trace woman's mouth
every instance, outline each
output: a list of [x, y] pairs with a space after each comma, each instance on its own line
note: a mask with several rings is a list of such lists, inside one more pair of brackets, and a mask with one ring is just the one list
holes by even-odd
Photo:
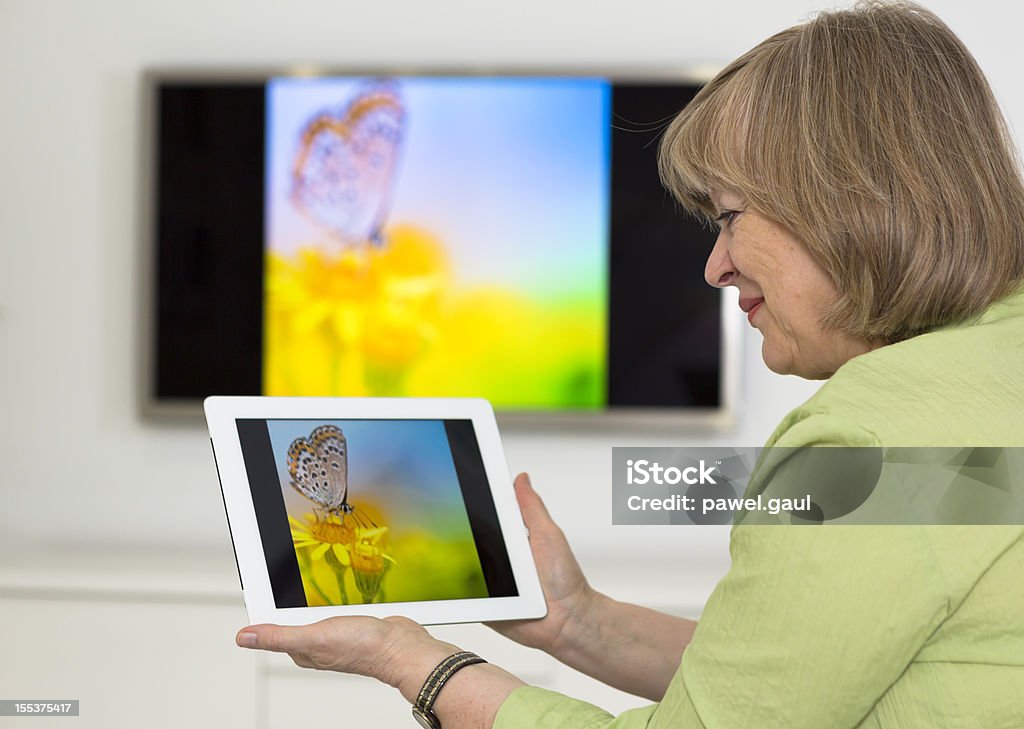
[[741, 298], [739, 304], [741, 309], [747, 314], [748, 322], [752, 325], [754, 316], [764, 302], [764, 297], [753, 297], [751, 298]]

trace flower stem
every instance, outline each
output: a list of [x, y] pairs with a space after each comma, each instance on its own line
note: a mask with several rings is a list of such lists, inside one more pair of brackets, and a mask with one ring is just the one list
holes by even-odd
[[341, 597], [341, 605], [348, 605], [349, 601], [344, 581], [344, 572], [336, 572], [335, 574], [339, 588], [339, 592]]
[[339, 590], [340, 597], [342, 606], [350, 604], [344, 578], [347, 567], [340, 562], [331, 548], [325, 554], [325, 560], [331, 568], [335, 575]]

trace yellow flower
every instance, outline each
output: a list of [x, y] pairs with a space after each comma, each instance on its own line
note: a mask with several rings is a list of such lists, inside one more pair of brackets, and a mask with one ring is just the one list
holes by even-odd
[[265, 343], [266, 365], [265, 388], [268, 394], [291, 395], [345, 394], [349, 395], [400, 394], [406, 373], [436, 342], [449, 285], [449, 266], [444, 246], [425, 232], [410, 226], [397, 226], [388, 230], [385, 247], [353, 246], [339, 252], [320, 246], [303, 247], [290, 257], [271, 252], [267, 258]]
[[351, 546], [351, 563], [356, 586], [365, 602], [372, 602], [380, 590], [381, 581], [389, 563], [394, 564], [395, 560], [391, 556], [384, 554], [380, 541], [387, 530], [387, 526], [377, 528], [360, 530], [358, 540]]
[[534, 291], [526, 284], [513, 290], [496, 283], [460, 281], [445, 243], [418, 226], [405, 224], [387, 227], [383, 245], [334, 246], [315, 240], [289, 254], [270, 251], [266, 259], [263, 388], [266, 395], [311, 396], [486, 396], [495, 404], [516, 407], [599, 407], [604, 397], [606, 343], [603, 294], [596, 288], [577, 288], [569, 281], [565, 292]]
[[291, 533], [296, 549], [312, 547], [311, 557], [315, 560], [322, 559], [330, 549], [337, 560], [345, 566], [350, 565], [349, 546], [355, 542], [356, 536], [355, 527], [336, 515], [330, 515], [324, 519], [318, 519], [310, 513], [307, 518], [311, 523], [306, 525], [289, 516], [289, 520], [292, 526]]
[[332, 514], [325, 517], [307, 514], [305, 524], [290, 516], [291, 534], [296, 550], [308, 550], [309, 570], [306, 575], [314, 589], [327, 600], [326, 594], [313, 575], [317, 561], [322, 560], [335, 575], [342, 604], [350, 604], [345, 584], [345, 574], [351, 566], [356, 588], [366, 603], [372, 602], [380, 592], [382, 579], [389, 565], [396, 562], [389, 554], [385, 554], [382, 540], [389, 527], [364, 528], [355, 523], [354, 519]]

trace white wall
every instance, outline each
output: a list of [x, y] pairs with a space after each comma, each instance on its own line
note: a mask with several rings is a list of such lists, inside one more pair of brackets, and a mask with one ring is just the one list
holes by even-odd
[[[811, 0], [605, 3], [526, 0], [496, 4], [475, 1], [393, 2], [193, 0], [153, 3], [124, 0], [62, 1], [0, 0], [0, 141], [0, 411], [0, 551], [101, 548], [116, 551], [186, 550], [230, 554], [219, 492], [203, 423], [153, 424], [138, 414], [140, 306], [147, 292], [140, 281], [139, 79], [143, 67], [175, 64], [275, 66], [299, 62], [374, 65], [669, 67], [727, 60], [822, 5]], [[759, 336], [745, 334], [743, 420], [728, 434], [535, 432], [509, 429], [505, 434], [511, 468], [529, 470], [569, 534], [591, 560], [639, 557], [683, 570], [721, 572], [727, 560], [723, 531], [610, 527], [609, 450], [613, 445], [707, 443], [753, 446], [762, 442], [785, 412], [813, 392], [814, 384], [768, 374], [759, 359]], [[931, 3], [975, 52], [1015, 126], [1024, 126], [1024, 84], [1020, 84], [1019, 11], [994, 0], [966, 3], [945, 0]]]

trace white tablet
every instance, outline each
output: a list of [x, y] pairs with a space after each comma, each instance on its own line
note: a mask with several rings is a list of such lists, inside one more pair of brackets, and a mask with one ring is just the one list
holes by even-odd
[[489, 402], [473, 399], [209, 397], [204, 404], [249, 619], [252, 623], [305, 624], [335, 615], [405, 615], [424, 625], [542, 617], [547, 610]]

